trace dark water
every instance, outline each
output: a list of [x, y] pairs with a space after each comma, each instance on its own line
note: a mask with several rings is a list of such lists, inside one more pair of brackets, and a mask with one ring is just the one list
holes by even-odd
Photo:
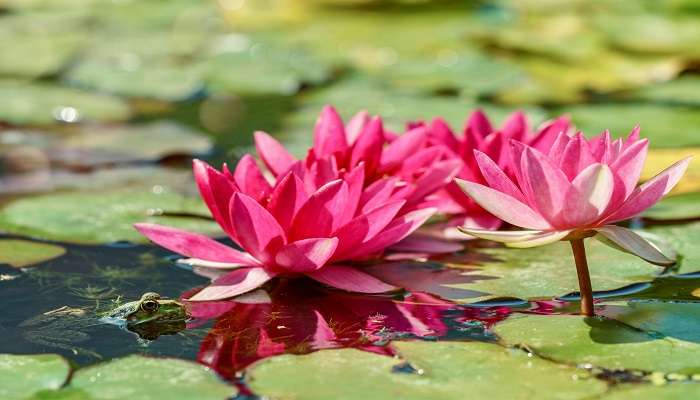
[[[392, 340], [474, 340], [497, 341], [488, 328], [515, 313], [561, 314], [577, 312], [576, 293], [561, 298], [532, 301], [510, 298], [496, 299], [467, 306], [459, 305], [431, 294], [419, 292], [388, 296], [364, 296], [335, 291], [306, 280], [280, 281], [269, 284], [253, 304], [228, 301], [198, 303], [187, 306], [194, 318], [180, 333], [161, 336], [152, 341], [141, 339], [136, 333], [98, 321], [99, 313], [112, 309], [116, 304], [138, 299], [144, 292], [155, 291], [166, 297], [175, 298], [206, 284], [209, 280], [174, 264], [172, 253], [153, 247], [119, 243], [109, 246], [87, 246], [67, 245], [67, 255], [22, 271], [0, 265], [0, 333], [4, 340], [0, 341], [0, 353], [60, 353], [79, 366], [135, 353], [156, 356], [170, 356], [193, 360], [211, 366], [226, 379], [239, 383], [240, 371], [254, 361], [284, 353], [301, 354], [324, 348], [355, 348], [386, 355], [393, 355], [391, 344]], [[637, 299], [698, 300], [691, 292], [700, 286], [700, 273], [677, 276], [660, 277], [651, 282], [636, 284], [614, 291], [596, 293], [598, 298], [626, 300]], [[47, 321], [39, 315], [67, 306], [77, 314]]]

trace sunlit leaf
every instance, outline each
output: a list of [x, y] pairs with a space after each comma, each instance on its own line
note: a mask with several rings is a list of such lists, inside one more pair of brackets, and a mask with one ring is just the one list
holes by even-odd
[[64, 358], [54, 354], [22, 355], [0, 354], [0, 397], [4, 399], [24, 399], [41, 390], [52, 390], [60, 388], [67, 379], [70, 371], [69, 365]]
[[60, 246], [44, 243], [33, 242], [25, 240], [15, 239], [0, 239], [0, 264], [8, 264], [17, 268], [22, 268], [53, 259], [65, 254], [66, 250]]
[[461, 343], [449, 343], [402, 342], [393, 344], [403, 359], [399, 360], [351, 349], [322, 351], [302, 356], [280, 356], [262, 362], [252, 368], [247, 375], [248, 383], [256, 393], [274, 399], [292, 398], [302, 400], [341, 398], [349, 400], [375, 398], [430, 399], [463, 399], [467, 392], [472, 398], [505, 399], [521, 398], [523, 393], [538, 399], [580, 398], [602, 393], [606, 390], [606, 384], [588, 376], [587, 372], [569, 366], [556, 364], [542, 359], [529, 357], [524, 351], [507, 349], [495, 344], [475, 342]]

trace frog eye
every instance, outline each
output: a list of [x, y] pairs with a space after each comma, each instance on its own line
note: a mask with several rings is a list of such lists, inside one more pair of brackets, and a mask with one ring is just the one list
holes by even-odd
[[140, 307], [144, 312], [151, 313], [156, 312], [159, 308], [159, 304], [157, 301], [153, 300], [146, 300], [142, 302], [141, 301]]

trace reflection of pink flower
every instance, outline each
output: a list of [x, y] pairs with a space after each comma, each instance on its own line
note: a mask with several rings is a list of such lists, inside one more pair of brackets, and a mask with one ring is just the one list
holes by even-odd
[[425, 293], [415, 293], [400, 301], [379, 297], [365, 297], [337, 292], [325, 293], [309, 288], [281, 284], [270, 293], [271, 301], [267, 304], [244, 304], [233, 301], [191, 303], [191, 313], [194, 318], [204, 319], [217, 318], [215, 323], [202, 343], [197, 357], [198, 361], [215, 369], [226, 378], [232, 378], [236, 372], [261, 359], [285, 353], [302, 354], [322, 349], [337, 348], [355, 348], [376, 353], [391, 355], [391, 349], [387, 345], [391, 340], [425, 338], [429, 339], [445, 337], [450, 333], [446, 318], [464, 322], [484, 319], [484, 325], [488, 326], [509, 316], [499, 310], [472, 309], [459, 306]]
[[[560, 133], [547, 153], [516, 141], [511, 141], [514, 180], [490, 157], [482, 152], [475, 150], [475, 158], [485, 179], [484, 184], [461, 180], [457, 183], [471, 198], [494, 215], [511, 224], [528, 229], [523, 231], [494, 231], [464, 228], [463, 232], [479, 237], [502, 242], [512, 247], [533, 247], [561, 240], [571, 240], [577, 264], [582, 295], [590, 297], [590, 284], [582, 239], [594, 235], [616, 248], [636, 255], [654, 264], [671, 265], [675, 261], [666, 257], [652, 244], [631, 230], [611, 224], [636, 216], [657, 202], [677, 184], [687, 167], [691, 157], [680, 160], [650, 180], [637, 187], [647, 151], [648, 140], [639, 138], [639, 129], [635, 128], [626, 140], [620, 139], [613, 141], [607, 131], [599, 136], [588, 140], [580, 133], [572, 137]], [[589, 297], [590, 308], [584, 312], [592, 315], [592, 301]]]
[[[469, 117], [462, 136], [456, 136], [446, 122], [440, 118], [434, 119], [426, 128], [428, 129], [429, 143], [449, 150], [449, 156], [460, 161], [461, 167], [458, 178], [468, 181], [484, 184], [485, 181], [474, 157], [474, 151], [478, 150], [487, 155], [502, 169], [507, 173], [511, 172], [509, 152], [509, 140], [516, 140], [546, 152], [560, 132], [568, 132], [571, 128], [569, 120], [564, 116], [544, 124], [535, 133], [530, 130], [527, 119], [521, 111], [511, 114], [500, 129], [495, 129], [483, 112], [476, 110]], [[500, 219], [489, 213], [462, 192], [456, 184], [452, 183], [439, 193], [441, 211], [452, 216], [450, 226], [465, 225], [471, 227], [490, 229], [498, 228], [502, 223]]]
[[276, 276], [306, 276], [331, 286], [353, 292], [378, 293], [397, 289], [352, 266], [347, 262], [367, 259], [405, 238], [427, 220], [436, 211], [423, 205], [424, 197], [444, 184], [457, 169], [454, 161], [436, 161], [441, 155], [415, 150], [425, 139], [422, 129], [407, 133], [385, 146], [386, 141], [379, 118], [352, 123], [354, 127], [347, 132], [336, 112], [327, 106], [316, 127], [313, 148], [305, 161], [295, 161], [278, 142], [264, 134], [257, 134], [257, 144], [262, 158], [275, 178], [268, 181], [252, 156], [244, 155], [232, 173], [225, 167], [221, 172], [198, 160], [194, 161], [194, 173], [201, 195], [215, 219], [232, 240], [245, 251], [240, 251], [200, 235], [153, 224], [137, 224], [136, 228], [155, 243], [191, 258], [188, 262], [195, 266], [233, 270], [193, 296], [192, 300], [212, 300], [236, 296], [259, 287]]

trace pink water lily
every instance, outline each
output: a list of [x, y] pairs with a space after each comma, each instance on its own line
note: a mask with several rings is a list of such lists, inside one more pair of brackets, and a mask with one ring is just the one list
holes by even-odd
[[608, 131], [588, 141], [580, 132], [572, 137], [560, 132], [546, 153], [517, 141], [511, 140], [511, 152], [514, 180], [489, 156], [477, 150], [473, 154], [485, 180], [484, 184], [462, 180], [456, 181], [462, 190], [485, 209], [505, 222], [527, 229], [522, 231], [495, 231], [463, 227], [462, 232], [482, 238], [502, 242], [511, 247], [534, 247], [562, 240], [570, 241], [575, 254], [582, 296], [582, 312], [592, 314], [592, 301], [583, 238], [594, 236], [618, 249], [638, 256], [651, 263], [664, 266], [672, 265], [675, 261], [662, 254], [657, 247], [633, 231], [613, 223], [634, 217], [656, 203], [676, 185], [687, 168], [690, 157], [678, 161], [642, 185], [637, 186], [647, 153], [648, 139], [639, 139], [639, 129], [635, 128], [626, 139], [612, 140]]
[[[473, 152], [477, 150], [487, 155], [508, 175], [512, 174], [511, 161], [509, 154], [509, 140], [516, 140], [543, 151], [549, 149], [559, 133], [571, 131], [571, 125], [567, 117], [561, 117], [544, 123], [535, 131], [531, 131], [527, 117], [521, 112], [515, 112], [508, 117], [501, 128], [495, 128], [486, 115], [480, 110], [475, 110], [470, 115], [461, 136], [457, 136], [446, 122], [440, 118], [436, 118], [429, 124], [413, 124], [417, 127], [422, 126], [427, 129], [430, 145], [448, 149], [449, 157], [460, 162], [460, 170], [457, 177], [463, 180], [484, 184], [487, 182], [479, 169]], [[485, 229], [495, 229], [502, 225], [501, 219], [489, 212], [463, 193], [455, 183], [451, 183], [438, 193], [440, 199], [438, 203], [442, 212], [450, 216], [449, 227], [466, 226]]]
[[194, 174], [202, 197], [215, 219], [230, 239], [245, 251], [238, 250], [202, 235], [153, 224], [137, 224], [136, 228], [154, 243], [190, 258], [184, 262], [200, 267], [231, 270], [189, 299], [196, 301], [216, 300], [235, 296], [255, 289], [277, 276], [305, 276], [325, 284], [351, 292], [380, 293], [398, 289], [373, 277], [351, 263], [380, 253], [387, 247], [405, 238], [437, 211], [432, 208], [418, 208], [408, 211], [403, 209], [409, 196], [396, 187], [396, 178], [382, 178], [365, 187], [365, 167], [362, 162], [350, 170], [340, 170], [327, 182], [318, 187], [305, 185], [307, 169], [292, 167], [271, 183], [265, 178], [251, 155], [245, 155], [232, 173], [225, 166], [221, 172], [201, 161], [194, 160]]
[[336, 110], [331, 106], [325, 106], [319, 117], [314, 130], [313, 145], [304, 160], [298, 160], [286, 150], [284, 146], [266, 132], [255, 132], [256, 148], [259, 156], [271, 174], [278, 179], [290, 170], [303, 171], [300, 175], [308, 191], [318, 188], [339, 176], [344, 171], [349, 171], [363, 164], [366, 187], [374, 184], [374, 188], [385, 185], [384, 177], [389, 177], [395, 186], [399, 186], [400, 196], [406, 200], [405, 209], [415, 209], [423, 207], [426, 197], [448, 184], [456, 174], [461, 164], [456, 160], [445, 157], [448, 151], [444, 146], [429, 144], [426, 127], [418, 127], [398, 136], [385, 130], [381, 117], [371, 117], [365, 112], [358, 113], [345, 125]]

